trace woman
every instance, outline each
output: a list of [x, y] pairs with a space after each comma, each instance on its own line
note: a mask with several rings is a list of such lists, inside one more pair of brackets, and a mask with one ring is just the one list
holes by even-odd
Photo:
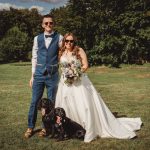
[[[98, 137], [107, 138], [130, 139], [136, 136], [134, 132], [135, 130], [139, 130], [142, 123], [140, 118], [115, 118], [111, 112], [103, 101], [101, 97], [97, 92], [93, 85], [89, 79], [84, 73], [88, 69], [88, 64], [86, 55], [83, 49], [75, 45], [76, 39], [72, 33], [67, 33], [64, 37], [62, 43], [62, 47], [59, 54], [62, 73], [58, 88], [55, 105], [55, 107], [60, 107], [64, 108], [68, 117], [80, 124], [86, 129], [86, 134], [83, 142], [89, 142]], [[82, 75], [78, 68], [78, 71], [73, 72], [71, 68], [73, 64], [73, 67], [80, 63], [81, 65]], [[77, 65], [79, 69], [79, 67], [81, 66]]]

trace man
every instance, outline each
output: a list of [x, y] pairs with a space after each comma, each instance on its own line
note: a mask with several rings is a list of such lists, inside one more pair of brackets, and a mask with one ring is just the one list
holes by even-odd
[[[54, 23], [53, 17], [50, 15], [45, 15], [44, 17], [43, 15], [42, 26], [45, 32], [35, 37], [34, 40], [32, 52], [32, 74], [30, 82], [30, 86], [32, 87], [32, 98], [28, 116], [28, 128], [26, 132], [25, 133], [25, 138], [28, 138], [32, 136], [36, 121], [37, 117], [37, 105], [43, 94], [45, 86], [46, 86], [47, 90], [47, 95], [48, 99], [53, 101], [54, 102], [56, 94], [58, 81], [58, 50], [61, 45], [61, 42], [63, 38], [62, 35], [58, 34], [58, 33], [53, 31]], [[46, 131], [44, 128], [39, 132], [39, 136], [44, 136], [46, 135]]]

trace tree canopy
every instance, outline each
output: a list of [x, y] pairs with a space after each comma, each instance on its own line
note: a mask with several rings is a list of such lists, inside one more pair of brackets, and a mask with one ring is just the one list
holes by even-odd
[[[73, 32], [77, 36], [78, 42], [77, 44], [83, 48], [87, 53], [90, 65], [98, 65], [105, 64], [114, 66], [118, 66], [122, 63], [137, 63], [141, 64], [150, 61], [150, 49], [149, 51], [150, 43], [150, 2], [147, 0], [110, 0], [112, 1], [104, 0], [68, 0], [67, 5], [59, 8], [50, 10], [50, 14], [54, 16], [56, 24], [55, 29], [63, 35], [68, 32]], [[5, 51], [3, 44], [9, 41], [9, 36], [8, 31], [9, 31], [15, 28], [20, 35], [20, 36], [25, 38], [26, 46], [20, 46], [19, 50], [24, 52], [15, 51], [15, 53], [31, 53], [32, 47], [33, 37], [41, 32], [42, 32], [41, 23], [41, 16], [36, 9], [29, 10], [25, 9], [19, 10], [11, 8], [10, 11], [5, 11], [7, 10], [0, 11], [0, 60], [5, 60], [3, 59]], [[16, 54], [20, 58], [12, 57], [15, 60], [27, 60], [29, 55], [22, 55]], [[4, 61], [9, 61], [9, 59]]]

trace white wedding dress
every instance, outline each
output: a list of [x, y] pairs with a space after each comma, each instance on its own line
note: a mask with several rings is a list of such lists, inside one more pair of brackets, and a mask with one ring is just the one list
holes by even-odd
[[[115, 118], [114, 116], [104, 102], [100, 95], [96, 90], [86, 74], [82, 74], [81, 81], [76, 82], [70, 86], [69, 86], [64, 83], [63, 76], [61, 76], [56, 97], [55, 107], [61, 107], [65, 109], [67, 117], [68, 117], [75, 121], [81, 125], [86, 129], [86, 134], [84, 140], [84, 142], [89, 142], [93, 140], [97, 137], [106, 138], [131, 139], [130, 138], [136, 137], [135, 131], [140, 129], [142, 123], [140, 118]], [[66, 56], [67, 55], [63, 55], [60, 60], [60, 63], [69, 61], [68, 60]]]

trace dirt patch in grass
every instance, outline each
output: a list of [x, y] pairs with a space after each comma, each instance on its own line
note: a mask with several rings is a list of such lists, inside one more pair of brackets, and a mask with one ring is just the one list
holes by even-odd
[[136, 75], [136, 78], [150, 78], [150, 74], [138, 74], [140, 75]]
[[88, 70], [88, 72], [95, 73], [105, 73], [109, 72], [110, 68], [103, 66], [99, 67], [93, 67]]

